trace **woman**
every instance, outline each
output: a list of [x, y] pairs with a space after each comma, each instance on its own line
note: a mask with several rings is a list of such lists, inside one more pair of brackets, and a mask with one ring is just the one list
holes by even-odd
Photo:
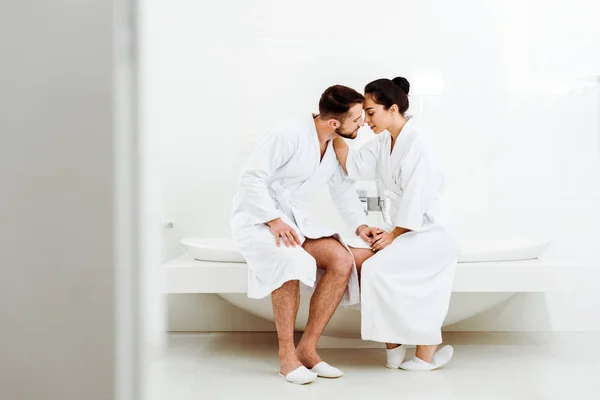
[[[409, 106], [408, 94], [410, 86], [405, 78], [375, 80], [365, 87], [365, 121], [377, 136], [358, 150], [349, 149], [342, 138], [335, 138], [334, 145], [338, 159], [350, 177], [357, 180], [379, 180], [389, 204], [384, 213], [391, 224], [388, 230], [370, 228], [370, 249], [355, 252], [357, 263], [361, 268], [361, 287], [362, 339], [386, 343], [387, 367], [424, 371], [436, 369], [446, 364], [452, 356], [454, 350], [449, 345], [435, 352], [441, 341], [441, 327], [448, 310], [457, 257], [455, 242], [444, 226], [438, 206], [438, 200], [443, 188], [443, 177], [412, 118], [405, 114]], [[415, 358], [404, 362], [405, 345], [417, 345]]]

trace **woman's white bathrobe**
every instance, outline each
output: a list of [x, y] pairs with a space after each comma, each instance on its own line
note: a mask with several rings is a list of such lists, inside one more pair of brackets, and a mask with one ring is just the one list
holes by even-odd
[[391, 135], [386, 130], [359, 149], [350, 149], [347, 161], [348, 177], [358, 180], [379, 180], [385, 190], [389, 206], [386, 212], [392, 225], [385, 228], [391, 231], [396, 226], [412, 230], [395, 239], [389, 246], [378, 252], [364, 263], [361, 272], [361, 294], [362, 336], [364, 340], [414, 345], [432, 345], [441, 343], [441, 326], [447, 314], [457, 259], [457, 249], [454, 239], [445, 228], [438, 201], [444, 185], [442, 171], [437, 167], [427, 146], [416, 128], [414, 119], [410, 118], [399, 135], [391, 153]]
[[[323, 159], [320, 161], [320, 146], [313, 118], [308, 118], [293, 122], [267, 136], [254, 151], [241, 175], [239, 191], [235, 197], [231, 225], [233, 237], [248, 265], [248, 298], [262, 298], [267, 296], [287, 281], [298, 280], [303, 284], [303, 291], [310, 290], [318, 280], [315, 259], [300, 247], [286, 247], [282, 240], [280, 248], [276, 246], [275, 237], [265, 223], [279, 217], [296, 231], [302, 242], [307, 238], [335, 237], [347, 248], [339, 234], [312, 221], [307, 212], [310, 198], [327, 183], [333, 201], [343, 218], [353, 231], [367, 221], [353, 181], [347, 177], [337, 159], [332, 143], [328, 143]], [[357, 304], [360, 300], [357, 270], [354, 268], [341, 305]]]

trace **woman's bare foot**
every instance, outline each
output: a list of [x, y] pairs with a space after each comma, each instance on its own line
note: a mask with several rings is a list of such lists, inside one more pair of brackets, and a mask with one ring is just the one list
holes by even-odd
[[432, 363], [433, 361], [433, 357], [438, 346], [439, 345], [418, 345], [416, 349], [416, 353], [415, 356], [420, 359], [428, 363]]

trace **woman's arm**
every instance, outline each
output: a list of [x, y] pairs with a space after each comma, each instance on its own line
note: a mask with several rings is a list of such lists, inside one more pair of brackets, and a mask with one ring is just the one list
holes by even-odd
[[380, 141], [376, 139], [370, 141], [358, 149], [352, 148], [351, 150], [346, 143], [340, 136], [334, 139], [333, 143], [337, 158], [348, 177], [354, 180], [373, 180], [377, 179], [378, 169], [378, 162]]
[[344, 171], [348, 173], [346, 165], [348, 155], [349, 151], [349, 147], [341, 137], [334, 138], [333, 144], [336, 155]]

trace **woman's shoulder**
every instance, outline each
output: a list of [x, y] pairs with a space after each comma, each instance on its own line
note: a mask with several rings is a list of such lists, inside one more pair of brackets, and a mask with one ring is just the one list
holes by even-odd
[[428, 136], [427, 131], [418, 120], [411, 116], [405, 126], [406, 131], [405, 136], [411, 147], [422, 149], [426, 149], [431, 146], [429, 146], [429, 140]]
[[389, 132], [383, 132], [377, 135], [374, 135], [368, 139], [366, 139], [363, 143], [356, 146], [361, 149], [367, 149], [374, 152], [378, 152], [381, 147], [385, 142], [386, 138], [386, 133], [389, 138]]

